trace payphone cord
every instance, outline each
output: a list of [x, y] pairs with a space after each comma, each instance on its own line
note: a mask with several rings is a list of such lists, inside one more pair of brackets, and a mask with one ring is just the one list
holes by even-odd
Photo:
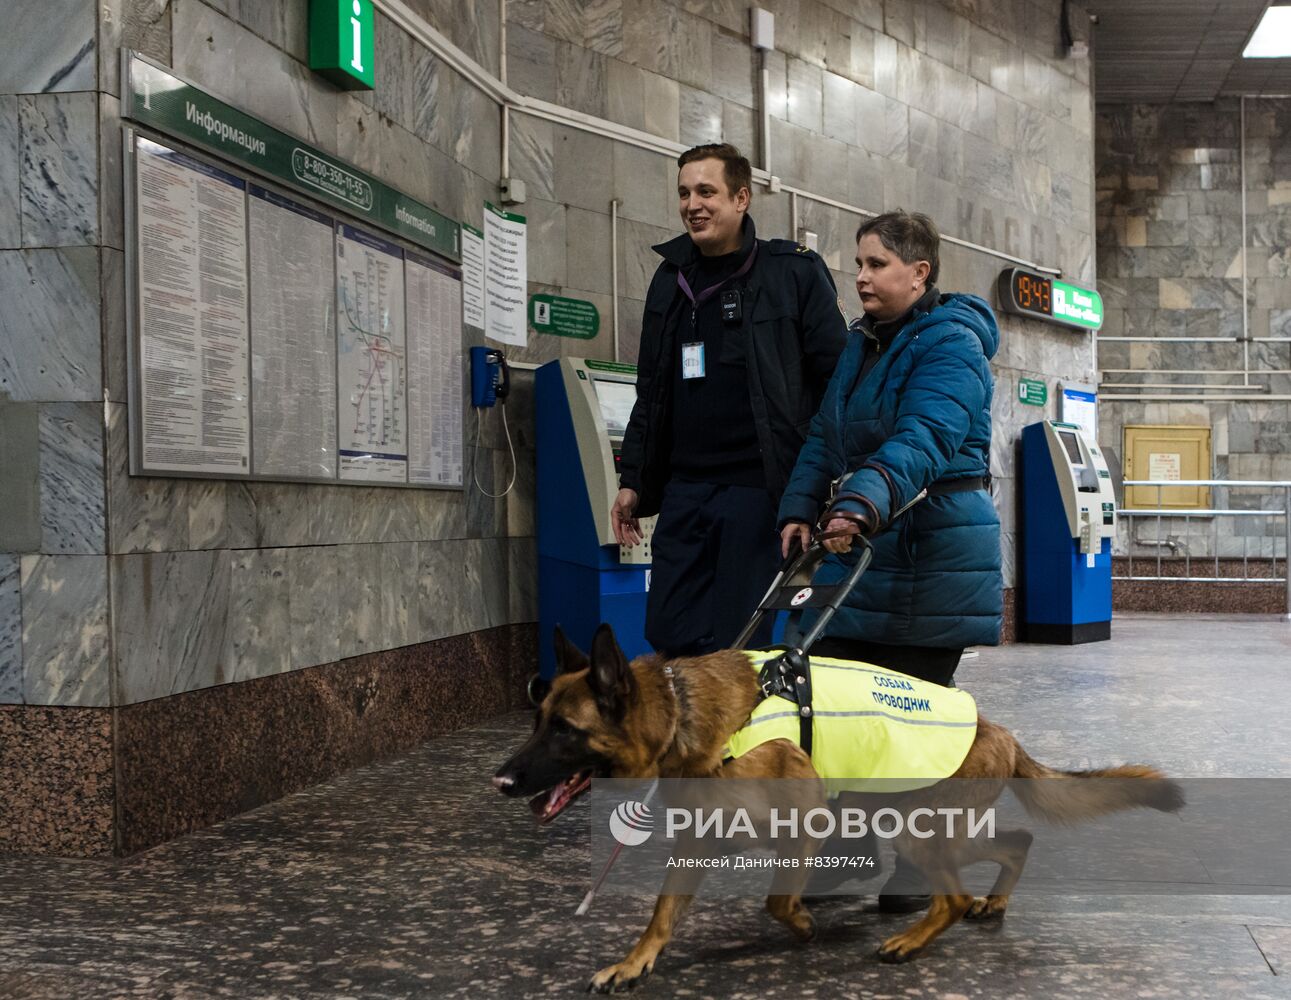
[[507, 496], [511, 491], [515, 483], [517, 471], [517, 465], [514, 447], [507, 420], [505, 401], [500, 407], [502, 414], [502, 420], [511, 461], [512, 469], [508, 483], [505, 489], [499, 493], [491, 493], [480, 484], [478, 477], [478, 461], [479, 443], [482, 432], [482, 407], [476, 407], [477, 419], [477, 431], [473, 450], [472, 477], [476, 488], [485, 496], [492, 499], [497, 499]]

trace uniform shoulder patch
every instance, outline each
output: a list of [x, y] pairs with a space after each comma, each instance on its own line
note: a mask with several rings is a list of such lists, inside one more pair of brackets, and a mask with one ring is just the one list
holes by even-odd
[[785, 254], [810, 255], [814, 253], [811, 249], [804, 245], [795, 241], [787, 239], [774, 239], [769, 242], [769, 249], [774, 254]]

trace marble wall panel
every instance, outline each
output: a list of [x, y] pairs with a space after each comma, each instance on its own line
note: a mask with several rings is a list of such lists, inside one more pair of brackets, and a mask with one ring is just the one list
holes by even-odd
[[119, 96], [120, 84], [120, 52], [125, 49], [131, 49], [167, 65], [171, 64], [171, 47], [172, 5], [171, 0], [100, 0], [98, 23], [98, 88], [101, 92]]
[[23, 244], [28, 247], [52, 247], [94, 244], [99, 238], [97, 152], [98, 102], [94, 93], [24, 95], [19, 98], [20, 150], [19, 189]]
[[[571, 285], [593, 291], [609, 291], [612, 285], [611, 276], [612, 259], [610, 223], [604, 214], [571, 207], [565, 210], [565, 255], [567, 280]], [[602, 317], [602, 331], [606, 328]]]
[[70, 401], [102, 398], [98, 255], [93, 247], [70, 247], [62, 249], [0, 250], [0, 297], [7, 305], [0, 313], [0, 392], [17, 401]]
[[554, 126], [549, 122], [524, 116], [511, 116], [511, 129], [510, 162], [512, 175], [525, 181], [530, 196], [554, 201]]
[[125, 297], [125, 257], [122, 251], [110, 248], [101, 248], [99, 255], [100, 271], [100, 318], [103, 342], [104, 388], [108, 400], [119, 403], [126, 402], [128, 394], [128, 352]]
[[719, 96], [700, 89], [683, 86], [679, 90], [679, 141], [688, 146], [698, 145], [717, 141], [721, 141], [723, 104]]
[[536, 540], [532, 538], [512, 538], [509, 544], [509, 565], [508, 569], [510, 600], [509, 615], [511, 623], [525, 623], [538, 621], [538, 561]]
[[157, 477], [130, 477], [128, 470], [128, 424], [125, 404], [111, 403], [108, 407], [107, 449], [108, 551], [113, 553], [176, 551], [188, 547], [189, 512], [188, 499], [192, 481]]
[[566, 247], [567, 241], [566, 206], [531, 197], [524, 206], [527, 222], [527, 254], [528, 282], [555, 285], [561, 284], [567, 273]]
[[541, 28], [530, 30], [528, 26], [520, 23], [512, 23], [509, 19], [507, 31], [508, 71], [508, 85], [523, 95], [553, 102], [556, 97], [556, 68], [555, 59], [556, 43], [553, 38], [541, 32]]
[[746, 107], [752, 107], [755, 103], [755, 60], [746, 41], [723, 32], [715, 32], [712, 37], [711, 64], [711, 77], [701, 88]]
[[723, 102], [721, 141], [730, 143], [752, 156], [756, 156], [760, 131], [760, 125], [752, 109], [728, 100]]
[[624, 8], [622, 18], [622, 57], [625, 61], [672, 80], [695, 86], [705, 86], [710, 78], [709, 71], [713, 36], [718, 33], [709, 22], [686, 13], [673, 4], [658, 0], [640, 0]]
[[789, 123], [819, 134], [823, 129], [823, 107], [824, 75], [821, 69], [796, 59], [789, 59], [787, 66], [787, 114]]
[[558, 43], [556, 51], [556, 102], [565, 107], [599, 117], [605, 117], [607, 109], [607, 59], [602, 53], [567, 43]]
[[112, 632], [120, 704], [131, 704], [230, 682], [234, 674], [229, 660], [230, 596], [232, 554], [227, 549], [191, 552], [145, 553], [112, 557]]
[[383, 626], [382, 603], [382, 551], [385, 546], [377, 544], [336, 545], [338, 596], [337, 610], [338, 658], [345, 658], [381, 648]]
[[858, 106], [862, 89], [850, 80], [827, 71], [823, 76], [823, 126], [825, 134], [833, 139], [851, 144], [857, 142], [858, 130]]
[[417, 641], [420, 624], [418, 607], [420, 566], [417, 542], [396, 542], [377, 546], [380, 551], [381, 581], [381, 627], [379, 648], [387, 649], [401, 647]]
[[102, 246], [123, 250], [125, 245], [124, 220], [124, 191], [123, 187], [121, 109], [120, 102], [116, 97], [100, 94], [99, 99], [100, 127], [98, 188], [99, 194], [99, 241]]
[[41, 407], [39, 435], [39, 481], [42, 534], [41, 551], [48, 554], [103, 554], [106, 550], [103, 406], [98, 403], [63, 403], [48, 403]]
[[229, 557], [229, 622], [225, 637], [226, 646], [223, 656], [229, 680], [237, 682], [282, 673], [291, 669], [291, 635], [289, 550], [271, 548], [232, 551]]
[[615, 194], [620, 200], [619, 221], [630, 220], [662, 228], [677, 225], [676, 177], [677, 169], [674, 161], [663, 155], [620, 143], [615, 145], [612, 156], [614, 174]]
[[20, 175], [20, 155], [19, 98], [15, 96], [0, 96], [0, 249], [17, 248], [21, 246]]
[[0, 396], [0, 466], [5, 472], [0, 478], [0, 551], [15, 552], [38, 552], [41, 546], [40, 478], [39, 467], [40, 405], [28, 403], [6, 403]]
[[293, 669], [337, 660], [340, 656], [338, 627], [340, 592], [338, 547], [334, 546], [292, 548], [288, 550], [288, 567], [290, 603], [291, 665]]
[[26, 704], [98, 707], [113, 704], [110, 662], [107, 559], [102, 556], [30, 555], [21, 557], [22, 633], [24, 687], [23, 700]]
[[19, 4], [6, 12], [5, 31], [8, 38], [22, 41], [7, 46], [7, 53], [0, 70], [0, 94], [25, 94], [94, 90], [96, 75], [96, 4], [91, 0], [48, 0], [40, 4]]
[[0, 553], [0, 704], [21, 704], [23, 700], [22, 623], [21, 578], [19, 557], [12, 553]]

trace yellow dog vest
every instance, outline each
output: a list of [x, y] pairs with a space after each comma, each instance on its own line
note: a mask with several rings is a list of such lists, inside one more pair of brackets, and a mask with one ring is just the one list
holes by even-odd
[[[922, 681], [904, 674], [860, 662], [811, 657], [813, 737], [812, 764], [823, 779], [845, 783], [850, 790], [898, 791], [930, 785], [955, 773], [967, 755], [976, 736], [977, 712], [974, 700], [967, 692]], [[724, 756], [736, 759], [763, 743], [782, 738], [799, 744], [799, 708], [789, 700], [775, 695], [760, 702], [745, 725], [729, 738]], [[755, 672], [778, 652], [747, 652]]]

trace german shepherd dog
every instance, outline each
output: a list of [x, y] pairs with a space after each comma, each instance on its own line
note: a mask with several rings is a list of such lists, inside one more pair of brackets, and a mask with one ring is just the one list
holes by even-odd
[[[532, 796], [530, 806], [541, 823], [550, 822], [599, 777], [623, 779], [694, 778], [806, 779], [801, 786], [818, 789], [817, 803], [824, 805], [823, 785], [805, 752], [786, 739], [763, 743], [737, 759], [722, 761], [726, 739], [744, 725], [761, 696], [756, 673], [743, 653], [733, 650], [669, 661], [655, 654], [628, 661], [605, 623], [595, 633], [589, 657], [569, 642], [558, 627], [555, 634], [557, 674], [537, 713], [533, 735], [496, 773], [493, 783], [507, 797]], [[1054, 770], [1033, 760], [1007, 730], [979, 716], [974, 744], [952, 778], [967, 779], [963, 805], [984, 808], [994, 802], [1010, 779], [1053, 779], [1015, 782], [1012, 786], [1029, 813], [1063, 824], [1137, 806], [1172, 812], [1184, 805], [1180, 787], [1151, 766], [1131, 765], [1081, 772]], [[910, 960], [957, 920], [1002, 918], [1031, 846], [1031, 833], [1016, 829], [988, 840], [917, 840], [905, 833], [893, 842], [898, 852], [922, 870], [935, 894], [927, 912], [917, 923], [881, 943], [878, 958], [892, 963]], [[649, 975], [693, 896], [670, 890], [667, 879], [646, 931], [623, 960], [596, 973], [588, 989], [605, 994], [632, 988]], [[766, 909], [801, 942], [813, 939], [816, 925], [800, 898], [809, 872], [805, 866], [777, 870]], [[958, 869], [986, 859], [997, 863], [1001, 870], [989, 896], [975, 899], [963, 890]], [[819, 840], [791, 852], [814, 853]], [[1081, 780], [1091, 778], [1134, 779], [1108, 782]]]

